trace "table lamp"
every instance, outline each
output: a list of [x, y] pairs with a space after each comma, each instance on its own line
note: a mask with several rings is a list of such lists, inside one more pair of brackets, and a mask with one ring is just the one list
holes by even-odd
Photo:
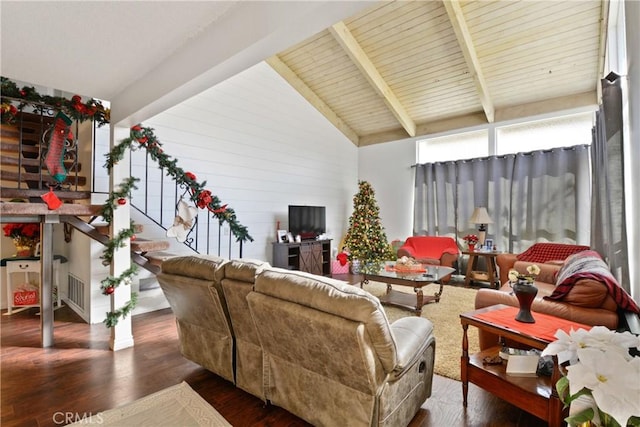
[[492, 224], [493, 222], [490, 217], [485, 207], [476, 207], [469, 221], [471, 223], [479, 225], [478, 230], [478, 244], [483, 247], [486, 235], [487, 224]]

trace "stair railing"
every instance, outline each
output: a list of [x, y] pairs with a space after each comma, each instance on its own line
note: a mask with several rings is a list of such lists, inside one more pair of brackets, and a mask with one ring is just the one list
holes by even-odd
[[[132, 193], [131, 206], [161, 228], [167, 230], [173, 225], [178, 213], [178, 205], [181, 199], [192, 205], [188, 189], [184, 186], [179, 184], [161, 167], [150, 161], [150, 154], [145, 150], [131, 150], [130, 175], [140, 179]], [[230, 259], [235, 252], [242, 258], [242, 242], [233, 241], [229, 228], [218, 222], [217, 227], [208, 211], [199, 209], [184, 243], [188, 247], [197, 253], [214, 254], [221, 257], [225, 251], [226, 255]], [[134, 168], [143, 166], [144, 170], [143, 176], [135, 172]]]

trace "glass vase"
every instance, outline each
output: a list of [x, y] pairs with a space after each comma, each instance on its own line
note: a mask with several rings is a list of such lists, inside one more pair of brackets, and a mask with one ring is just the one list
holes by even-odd
[[356, 259], [352, 259], [354, 260], [351, 260], [351, 273], [354, 274], [360, 274], [362, 268], [361, 261]]

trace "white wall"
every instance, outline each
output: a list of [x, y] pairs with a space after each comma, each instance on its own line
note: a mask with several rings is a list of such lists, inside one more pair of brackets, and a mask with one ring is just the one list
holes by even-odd
[[265, 63], [261, 63], [240, 74], [146, 121], [143, 125], [152, 127], [167, 154], [178, 159], [178, 166], [195, 174], [200, 182], [207, 180], [206, 188], [235, 210], [239, 222], [247, 227], [255, 241], [245, 245], [243, 257], [272, 261], [271, 244], [274, 240], [277, 220], [287, 229], [288, 204], [327, 206], [327, 231], [334, 239], [332, 247], [336, 247], [346, 230], [352, 207], [352, 197], [357, 190], [358, 165], [357, 161], [358, 149], [331, 125], [278, 75]]
[[404, 140], [395, 142], [368, 146], [360, 148], [358, 157], [359, 179], [370, 182], [373, 187], [380, 210], [381, 220], [386, 232], [389, 241], [397, 239], [403, 240], [412, 235], [413, 221], [413, 208], [414, 170], [411, 166], [416, 163], [416, 143], [412, 140]]

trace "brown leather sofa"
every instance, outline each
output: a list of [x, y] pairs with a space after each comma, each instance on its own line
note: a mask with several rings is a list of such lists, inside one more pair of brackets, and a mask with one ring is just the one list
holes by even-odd
[[[562, 260], [555, 260], [544, 262], [521, 261], [517, 260], [517, 254], [505, 253], [497, 256], [496, 261], [499, 269], [502, 286], [499, 290], [487, 289], [479, 289], [476, 295], [475, 304], [476, 309], [498, 304], [503, 304], [518, 307], [518, 302], [508, 282], [508, 273], [512, 268], [525, 275], [527, 266], [534, 264], [538, 265], [541, 271], [535, 281], [538, 293], [531, 307], [534, 317], [536, 312], [546, 314], [589, 325], [601, 325], [613, 329], [617, 328], [619, 321], [618, 306], [614, 300], [609, 294], [606, 286], [594, 279], [579, 279], [569, 293], [560, 301], [547, 300], [542, 297], [552, 295], [555, 288], [555, 276], [562, 266]], [[480, 348], [484, 349], [498, 344], [498, 336], [481, 331], [479, 335]]]

